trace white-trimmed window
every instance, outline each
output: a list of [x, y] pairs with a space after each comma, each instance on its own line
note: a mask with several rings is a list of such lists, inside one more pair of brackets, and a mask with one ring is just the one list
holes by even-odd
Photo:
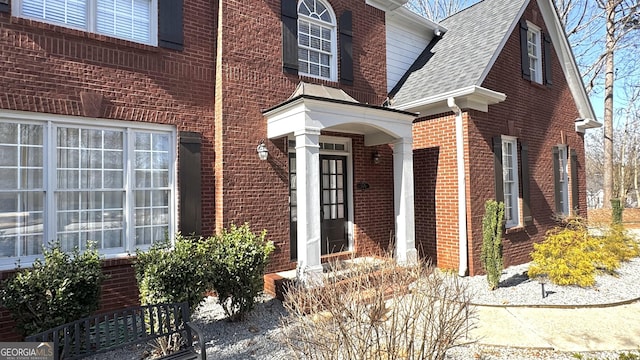
[[502, 136], [502, 155], [503, 185], [505, 212], [505, 228], [517, 227], [520, 223], [519, 195], [518, 162], [517, 139], [512, 137]]
[[335, 16], [329, 5], [319, 0], [300, 0], [298, 7], [298, 61], [300, 74], [335, 81], [337, 78], [337, 56], [336, 23]]
[[29, 263], [42, 253], [41, 247], [51, 241], [59, 241], [64, 250], [69, 251], [76, 247], [85, 249], [88, 241], [94, 241], [102, 254], [109, 255], [125, 254], [164, 240], [175, 231], [175, 187], [174, 183], [176, 136], [172, 127], [130, 122], [92, 121], [95, 125], [69, 118], [46, 119], [42, 114], [36, 118], [4, 116], [0, 113], [0, 268], [13, 266], [16, 260]]
[[529, 64], [531, 80], [541, 84], [542, 82], [542, 67], [541, 44], [541, 32], [540, 28], [535, 25], [531, 23], [527, 22], [528, 29], [527, 30], [527, 51], [529, 59]]
[[27, 18], [86, 31], [151, 45], [157, 45], [157, 0], [14, 0], [13, 9], [14, 16]]
[[559, 209], [563, 215], [569, 215], [569, 187], [568, 185], [569, 181], [568, 166], [567, 145], [558, 145], [558, 186], [559, 200], [560, 202]]

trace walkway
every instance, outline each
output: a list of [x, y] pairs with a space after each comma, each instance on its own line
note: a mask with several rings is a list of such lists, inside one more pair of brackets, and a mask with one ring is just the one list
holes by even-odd
[[478, 319], [474, 329], [470, 331], [469, 337], [481, 344], [488, 345], [550, 349], [569, 352], [602, 351], [619, 350], [638, 350], [640, 346], [640, 302], [610, 307], [590, 308], [563, 308], [503, 307], [476, 306]]

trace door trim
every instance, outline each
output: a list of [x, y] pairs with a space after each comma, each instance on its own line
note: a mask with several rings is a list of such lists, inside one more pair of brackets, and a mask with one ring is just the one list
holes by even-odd
[[[352, 139], [348, 137], [329, 136], [321, 135], [319, 139], [319, 143], [325, 143], [344, 144], [345, 150], [326, 150], [321, 148], [318, 155], [338, 155], [346, 157], [346, 168], [347, 174], [346, 178], [347, 184], [347, 225], [348, 247], [347, 251], [355, 251], [354, 234], [354, 177]], [[287, 140], [287, 153], [295, 153], [295, 145], [290, 147], [289, 142], [292, 141], [296, 142], [294, 137], [289, 137]], [[290, 254], [291, 261], [297, 261], [297, 254]], [[292, 238], [290, 234], [289, 241], [291, 242]], [[290, 194], [290, 186], [289, 188], [288, 197]], [[291, 214], [289, 214], [289, 219], [291, 219]]]

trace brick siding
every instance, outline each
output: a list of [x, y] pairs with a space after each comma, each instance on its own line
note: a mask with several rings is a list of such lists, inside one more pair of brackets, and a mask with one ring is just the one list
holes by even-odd
[[[0, 13], [0, 82], [0, 109], [78, 116], [86, 115], [91, 104], [81, 102], [81, 93], [97, 94], [97, 113], [89, 116], [107, 119], [137, 121], [175, 125], [178, 131], [190, 131], [201, 132], [203, 136], [202, 157], [202, 174], [203, 232], [210, 234], [215, 231], [214, 186], [214, 93], [216, 2], [198, 1], [184, 1], [184, 51], [177, 51], [154, 47], [39, 22], [13, 17], [6, 13]], [[109, 276], [103, 287], [101, 310], [110, 310], [138, 303], [138, 292], [131, 264], [128, 260], [106, 260], [103, 271]], [[0, 341], [19, 340], [6, 309], [0, 308]], [[8, 278], [12, 271], [0, 272], [0, 279]]]
[[[529, 261], [533, 243], [541, 241], [549, 228], [555, 225], [554, 189], [552, 155], [552, 147], [563, 142], [563, 135], [570, 149], [575, 149], [578, 157], [579, 213], [586, 216], [586, 188], [583, 135], [575, 132], [574, 121], [579, 115], [555, 52], [552, 58], [553, 85], [549, 87], [529, 82], [521, 78], [519, 33], [517, 28], [509, 38], [482, 86], [508, 95], [505, 102], [490, 106], [488, 113], [472, 110], [464, 113], [466, 175], [468, 202], [469, 273], [473, 275], [483, 273], [480, 257], [482, 241], [482, 218], [484, 214], [484, 201], [495, 197], [492, 137], [502, 135], [511, 135], [528, 144], [530, 177], [530, 205], [534, 223], [521, 229], [507, 231], [503, 239], [505, 266], [520, 264]], [[422, 119], [414, 124], [414, 166], [416, 174], [416, 243], [423, 248], [421, 254], [431, 259], [443, 268], [458, 268], [457, 200], [454, 116], [445, 114]], [[547, 31], [535, 2], [531, 2], [522, 16]], [[525, 179], [520, 179], [520, 190]]]

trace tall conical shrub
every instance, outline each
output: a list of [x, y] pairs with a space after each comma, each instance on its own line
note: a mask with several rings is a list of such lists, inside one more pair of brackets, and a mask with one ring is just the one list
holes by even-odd
[[502, 236], [504, 217], [504, 203], [493, 200], [487, 200], [485, 203], [485, 213], [483, 217], [483, 238], [481, 258], [483, 266], [487, 274], [487, 279], [490, 289], [493, 290], [498, 287], [503, 268], [502, 245]]

